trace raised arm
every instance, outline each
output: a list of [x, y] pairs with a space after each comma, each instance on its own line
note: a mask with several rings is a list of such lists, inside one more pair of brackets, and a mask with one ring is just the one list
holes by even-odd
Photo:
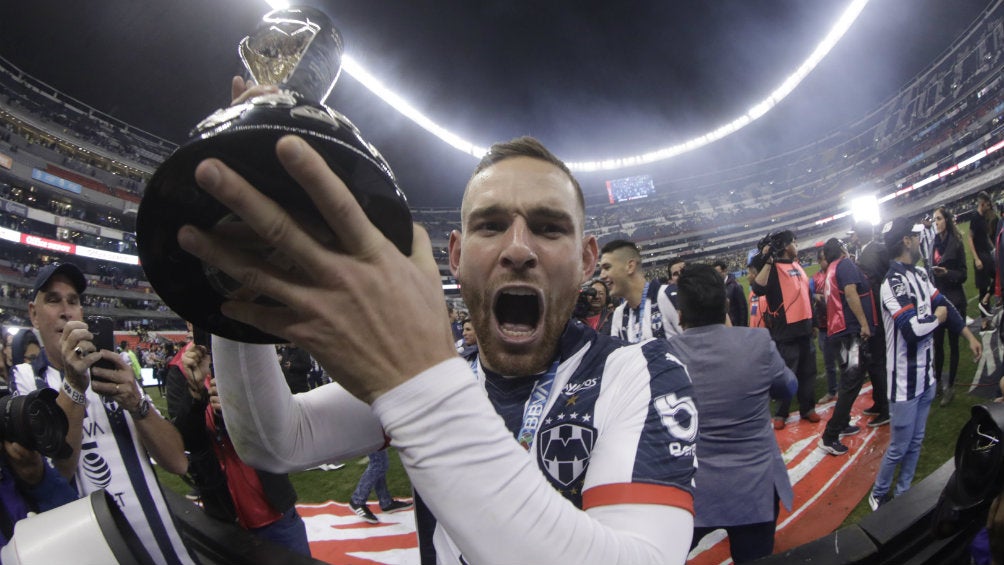
[[323, 463], [343, 460], [372, 452], [385, 445], [383, 430], [368, 405], [355, 398], [336, 383], [325, 385], [301, 394], [292, 395], [280, 369], [273, 346], [244, 344], [213, 336], [214, 373], [228, 431], [240, 457], [253, 467], [276, 473], [302, 470]]

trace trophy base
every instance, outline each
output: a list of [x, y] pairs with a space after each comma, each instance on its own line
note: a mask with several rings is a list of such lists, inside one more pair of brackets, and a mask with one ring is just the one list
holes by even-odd
[[[285, 340], [223, 315], [219, 307], [226, 300], [249, 300], [265, 305], [278, 305], [271, 298], [251, 294], [236, 281], [183, 250], [177, 242], [177, 231], [186, 223], [205, 230], [240, 227], [226, 224], [241, 222], [231, 212], [197, 185], [193, 176], [196, 166], [205, 158], [218, 158], [244, 177], [249, 183], [278, 204], [323, 243], [334, 246], [335, 237], [304, 190], [286, 173], [275, 155], [275, 143], [284, 135], [295, 134], [300, 136], [323, 156], [327, 163], [349, 188], [370, 220], [403, 254], [411, 255], [412, 222], [406, 199], [380, 156], [360, 138], [353, 127], [322, 128], [283, 124], [272, 115], [278, 108], [253, 108], [235, 121], [215, 128], [213, 132], [182, 146], [159, 167], [146, 188], [137, 216], [137, 241], [141, 264], [153, 288], [170, 308], [192, 324], [213, 334], [246, 343], [281, 343]], [[247, 250], [280, 269], [291, 270], [291, 264], [263, 244], [256, 246], [250, 237]], [[263, 114], [260, 120], [246, 120], [255, 114]]]

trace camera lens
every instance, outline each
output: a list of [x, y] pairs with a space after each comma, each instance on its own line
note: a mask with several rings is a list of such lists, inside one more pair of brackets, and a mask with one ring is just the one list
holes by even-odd
[[70, 455], [72, 449], [64, 442], [68, 429], [68, 421], [63, 411], [56, 403], [57, 392], [49, 388], [43, 388], [22, 396], [0, 396], [0, 438], [18, 443], [29, 449], [40, 452], [44, 456], [61, 458]]

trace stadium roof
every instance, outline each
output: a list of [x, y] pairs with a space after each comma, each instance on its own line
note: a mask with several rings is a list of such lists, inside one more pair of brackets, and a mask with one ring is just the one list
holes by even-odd
[[[749, 110], [750, 105], [764, 98], [809, 55], [851, 0], [720, 0], [610, 3], [591, 0], [538, 2], [441, 0], [342, 2], [313, 2], [331, 14], [346, 39], [347, 53], [432, 119], [469, 140], [485, 143], [524, 134], [536, 135], [567, 160], [585, 160], [636, 153], [687, 140]], [[178, 143], [192, 124], [228, 101], [229, 76], [241, 72], [235, 46], [269, 8], [263, 0], [174, 0], [168, 2], [32, 0], [7, 9], [0, 18], [0, 54], [26, 72], [93, 107]], [[843, 39], [788, 99], [762, 120], [732, 137], [659, 166], [660, 174], [673, 174], [699, 162], [704, 166], [726, 151], [735, 159], [752, 160], [805, 144], [875, 108], [941, 54], [989, 3], [985, 0], [889, 0], [869, 3]], [[390, 161], [413, 205], [455, 206], [474, 159], [447, 146], [395, 112], [344, 73], [327, 103], [346, 114]], [[582, 178], [587, 192], [599, 190], [599, 179], [638, 173], [630, 170]]]

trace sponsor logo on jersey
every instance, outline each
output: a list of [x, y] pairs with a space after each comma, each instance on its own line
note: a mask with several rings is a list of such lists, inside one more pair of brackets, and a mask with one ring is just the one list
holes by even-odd
[[595, 377], [584, 380], [580, 383], [569, 383], [564, 386], [561, 393], [566, 396], [572, 396], [581, 392], [592, 388], [599, 384], [599, 379]]
[[537, 442], [544, 469], [553, 480], [567, 487], [581, 477], [587, 468], [590, 454], [595, 442], [596, 433], [594, 428], [572, 423], [563, 423], [548, 429], [540, 433]]

